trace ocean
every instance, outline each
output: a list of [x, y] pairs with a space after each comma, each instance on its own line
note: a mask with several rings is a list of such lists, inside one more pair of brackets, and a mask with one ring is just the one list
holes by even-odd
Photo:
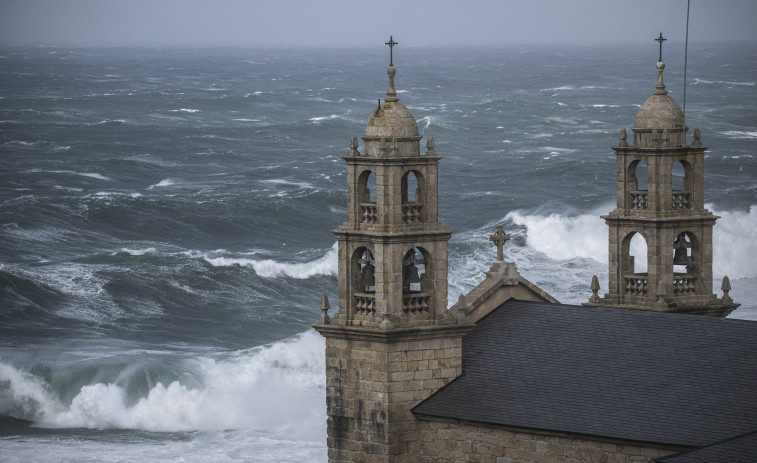
[[[309, 326], [318, 318], [321, 293], [337, 303], [335, 228], [346, 218], [345, 156], [352, 136], [360, 137], [378, 99], [386, 95], [388, 49], [376, 48], [0, 48], [0, 460], [10, 462], [237, 462], [326, 461], [324, 342]], [[440, 220], [455, 231], [449, 246], [449, 303], [476, 286], [497, 255], [488, 237], [499, 224], [513, 237], [505, 247], [505, 260], [515, 262], [523, 275], [565, 304], [587, 301], [592, 274], [607, 288], [607, 227], [599, 216], [615, 208], [615, 146], [620, 128], [631, 129], [637, 109], [653, 92], [656, 80], [657, 43], [629, 46], [397, 47], [394, 51], [398, 96], [416, 118], [423, 137], [434, 137], [439, 155]], [[714, 229], [714, 292], [719, 295], [722, 275], [730, 276], [733, 300], [742, 304], [730, 317], [757, 320], [757, 52], [756, 44], [690, 45], [686, 111], [688, 127], [701, 129], [706, 151], [706, 207], [720, 217]], [[665, 81], [671, 96], [683, 105], [683, 52], [667, 47]]]

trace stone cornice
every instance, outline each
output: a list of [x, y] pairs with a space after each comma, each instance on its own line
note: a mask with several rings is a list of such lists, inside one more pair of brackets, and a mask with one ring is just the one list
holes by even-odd
[[435, 325], [415, 327], [403, 327], [395, 325], [387, 329], [383, 329], [378, 327], [350, 326], [334, 323], [327, 324], [315, 324], [311, 326], [323, 336], [358, 341], [368, 341], [384, 343], [392, 343], [406, 341], [416, 341], [465, 336], [474, 329], [476, 325], [467, 323]]

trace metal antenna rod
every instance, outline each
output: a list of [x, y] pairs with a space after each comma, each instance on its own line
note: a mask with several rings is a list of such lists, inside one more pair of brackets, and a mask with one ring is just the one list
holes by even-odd
[[683, 102], [684, 129], [683, 136], [683, 144], [686, 145], [686, 104], [687, 71], [688, 44], [689, 21], [690, 1], [691, 0], [687, 0], [687, 19], [686, 24], [685, 47], [684, 72]]

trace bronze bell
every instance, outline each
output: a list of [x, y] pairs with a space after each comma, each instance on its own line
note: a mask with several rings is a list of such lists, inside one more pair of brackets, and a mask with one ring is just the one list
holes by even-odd
[[405, 267], [405, 276], [404, 281], [407, 283], [420, 283], [421, 281], [418, 271], [418, 268], [413, 264], [415, 263], [411, 263]]
[[360, 286], [370, 287], [375, 286], [375, 268], [372, 264], [368, 263], [362, 268], [360, 276]]
[[674, 244], [674, 254], [673, 265], [688, 265], [690, 262], [690, 258], [687, 251], [688, 248], [691, 248], [691, 243], [686, 240], [685, 234], [681, 234], [675, 239]]
[[675, 249], [673, 263], [675, 265], [688, 265], [690, 259], [687, 253], [686, 248], [680, 247]]

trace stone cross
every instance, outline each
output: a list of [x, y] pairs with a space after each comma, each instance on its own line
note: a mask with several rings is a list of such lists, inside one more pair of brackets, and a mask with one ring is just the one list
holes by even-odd
[[501, 225], [497, 227], [495, 233], [489, 237], [490, 241], [493, 241], [497, 248], [497, 262], [504, 262], [503, 252], [503, 248], [505, 244], [511, 237], [503, 231], [503, 227]]
[[666, 41], [667, 39], [662, 37], [664, 36], [660, 33], [659, 37], [653, 40], [658, 41], [659, 45], [659, 57], [658, 61], [662, 61], [662, 45], [663, 41]]
[[387, 44], [390, 48], [390, 66], [393, 66], [393, 56], [392, 49], [393, 51], [393, 46], [398, 45], [398, 42], [393, 41], [393, 37], [391, 35], [390, 37], [390, 41], [385, 43], [386, 46]]

